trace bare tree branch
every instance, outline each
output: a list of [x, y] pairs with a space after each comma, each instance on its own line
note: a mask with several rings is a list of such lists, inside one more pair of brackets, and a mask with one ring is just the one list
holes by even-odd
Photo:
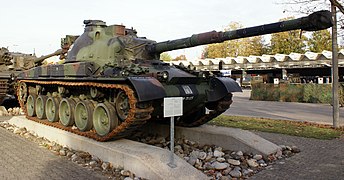
[[284, 5], [286, 10], [284, 11], [297, 14], [309, 14], [316, 11], [326, 9], [330, 10], [331, 4], [332, 4], [338, 8], [337, 22], [338, 26], [338, 37], [340, 37], [342, 41], [343, 44], [344, 42], [344, 10], [343, 3], [344, 5], [344, 0], [280, 0], [281, 3], [277, 3], [283, 5]]
[[336, 0], [328, 0], [335, 6], [344, 14], [344, 9], [342, 5]]

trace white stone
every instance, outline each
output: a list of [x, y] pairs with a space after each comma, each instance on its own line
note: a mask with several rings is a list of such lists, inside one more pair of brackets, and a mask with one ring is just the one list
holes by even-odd
[[226, 163], [221, 163], [216, 161], [216, 162], [213, 163], [214, 168], [217, 170], [222, 170], [227, 168], [228, 166], [228, 164]]
[[256, 160], [257, 159], [251, 159], [247, 160], [248, 165], [251, 167], [258, 167], [259, 165]]
[[199, 151], [194, 150], [190, 153], [190, 157], [198, 158], [200, 153]]
[[218, 162], [225, 162], [226, 161], [225, 158], [220, 157], [216, 159]]
[[218, 150], [215, 150], [214, 152], [214, 156], [217, 157], [221, 157], [225, 154], [224, 153]]
[[240, 171], [236, 170], [233, 170], [229, 173], [232, 177], [237, 178], [241, 177], [242, 173]]
[[64, 149], [61, 149], [59, 152], [60, 155], [62, 156], [66, 156], [67, 153], [66, 152]]
[[202, 160], [205, 160], [207, 156], [207, 153], [203, 152], [200, 152], [198, 158]]
[[197, 159], [194, 166], [199, 169], [201, 169], [203, 164], [201, 160]]
[[240, 161], [232, 159], [228, 159], [227, 162], [233, 165], [237, 165], [236, 166], [240, 165]]
[[131, 172], [127, 170], [121, 170], [121, 175], [124, 176], [130, 176]]
[[15, 127], [13, 133], [18, 134], [20, 134], [22, 132], [19, 128]]
[[243, 152], [242, 151], [238, 151], [236, 154], [240, 156], [243, 156]]
[[252, 157], [257, 160], [260, 160], [264, 157], [261, 155], [257, 154]]
[[96, 163], [98, 162], [93, 160], [89, 162], [89, 164], [92, 168], [93, 167], [97, 166], [98, 163]]
[[81, 158], [76, 154], [74, 154], [71, 156], [71, 160], [74, 162], [75, 162], [79, 159]]
[[6, 116], [8, 113], [5, 107], [4, 106], [0, 106], [0, 116]]

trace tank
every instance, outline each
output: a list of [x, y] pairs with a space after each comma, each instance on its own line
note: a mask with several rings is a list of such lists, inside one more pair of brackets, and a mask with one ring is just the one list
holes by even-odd
[[33, 54], [28, 54], [17, 52], [10, 52], [7, 48], [3, 47], [0, 48], [0, 105], [7, 108], [14, 107], [18, 107], [18, 101], [16, 97], [16, 82], [17, 84], [16, 78], [22, 71], [30, 69], [48, 62], [43, 61], [54, 56], [60, 56], [60, 59], [64, 59], [66, 53], [69, 47], [75, 40], [78, 36], [67, 35], [66, 38], [62, 38], [61, 45], [61, 49], [54, 52], [45, 56], [37, 57]]
[[34, 67], [34, 59], [37, 57], [31, 54], [27, 54], [16, 52], [11, 52], [6, 48], [1, 46], [0, 51], [0, 105], [4, 106], [7, 108], [11, 107], [18, 106], [18, 102], [15, 97], [15, 85], [16, 81], [15, 77], [23, 70], [26, 70], [31, 68]]
[[129, 136], [147, 122], [170, 122], [163, 115], [163, 101], [165, 97], [183, 97], [183, 116], [176, 118], [175, 124], [179, 126], [185, 126], [189, 127], [202, 125], [216, 117], [228, 109], [232, 102], [232, 93], [241, 91], [239, 85], [230, 78], [217, 76], [204, 72], [186, 68], [173, 66], [160, 60], [160, 54], [167, 51], [220, 42], [235, 39], [298, 29], [312, 31], [325, 29], [332, 26], [331, 14], [327, 11], [321, 11], [302, 18], [231, 31], [221, 32], [214, 31], [193, 35], [185, 38], [162, 42], [158, 42], [137, 36], [137, 32], [133, 28], [129, 29], [122, 25], [112, 25], [108, 26], [102, 20], [84, 20], [85, 27], [84, 33], [77, 37], [74, 43], [69, 45], [64, 49], [68, 51], [62, 64], [38, 66], [23, 72], [18, 76], [18, 99], [28, 118], [35, 121], [100, 141], [105, 141]]

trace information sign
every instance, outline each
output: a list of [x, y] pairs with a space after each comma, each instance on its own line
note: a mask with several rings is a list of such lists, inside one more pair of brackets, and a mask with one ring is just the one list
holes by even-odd
[[183, 115], [183, 98], [181, 97], [167, 97], [169, 98], [164, 98], [164, 117], [168, 117], [181, 116]]

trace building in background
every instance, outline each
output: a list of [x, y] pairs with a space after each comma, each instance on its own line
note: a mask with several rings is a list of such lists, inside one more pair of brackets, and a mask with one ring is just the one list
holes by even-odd
[[[234, 79], [243, 86], [249, 86], [250, 82], [276, 83], [286, 82], [291, 83], [317, 83], [321, 84], [326, 83], [331, 83], [331, 74], [332, 52], [328, 51], [324, 51], [321, 53], [306, 52], [305, 54], [293, 53], [287, 55], [283, 54], [269, 55], [255, 56], [241, 57], [243, 56], [235, 57], [209, 59], [183, 60], [170, 62], [173, 64], [185, 67], [192, 69], [208, 71], [215, 73], [225, 72], [224, 76], [228, 76]], [[339, 81], [344, 83], [344, 49], [340, 50], [338, 55], [339, 67]]]

